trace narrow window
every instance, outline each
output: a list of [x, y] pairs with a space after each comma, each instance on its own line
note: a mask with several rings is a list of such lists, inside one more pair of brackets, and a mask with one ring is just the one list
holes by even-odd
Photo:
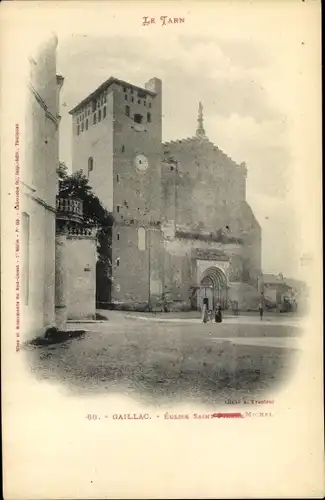
[[121, 152], [124, 152], [125, 151], [125, 147], [126, 146], [122, 145], [121, 150]]
[[82, 122], [81, 126], [81, 130], [83, 133], [84, 129], [84, 122]]
[[137, 104], [141, 104], [141, 100], [139, 98], [137, 102], [139, 103]]
[[81, 134], [80, 133], [80, 127], [78, 124], [77, 129], [77, 135]]
[[86, 130], [88, 130], [88, 119], [86, 119]]
[[147, 122], [150, 123], [151, 121], [151, 114], [149, 111], [147, 114]]
[[101, 109], [99, 109], [98, 114], [98, 122], [102, 121], [101, 120]]
[[149, 107], [150, 109], [151, 107], [151, 103], [150, 101], [148, 105]]
[[93, 171], [94, 166], [93, 163], [93, 158], [91, 157], [89, 157], [88, 162], [88, 178], [91, 171]]
[[103, 118], [107, 117], [106, 116], [106, 106], [104, 106], [103, 111]]
[[123, 91], [125, 93], [127, 91], [125, 87], [124, 86]]
[[21, 279], [22, 295], [24, 304], [28, 306], [29, 296], [29, 290], [30, 268], [30, 215], [24, 212], [22, 214], [22, 250], [23, 248], [22, 257], [22, 272]]
[[133, 103], [134, 101], [134, 97], [132, 95], [131, 100]]
[[119, 182], [119, 176], [117, 173], [116, 177], [116, 181]]
[[145, 99], [143, 103], [144, 105], [145, 107], [146, 105], [146, 101]]
[[96, 110], [96, 101], [94, 101], [96, 100], [92, 101], [92, 111], [95, 112]]
[[97, 104], [97, 108], [100, 108], [100, 102], [98, 99]]
[[120, 240], [120, 233], [117, 233], [117, 240]]
[[145, 240], [146, 234], [145, 230], [143, 227], [139, 227], [141, 228], [138, 228], [138, 248], [140, 251], [144, 251], [146, 248], [146, 244]]
[[130, 108], [127, 104], [127, 106], [125, 106], [125, 112], [126, 116], [128, 116], [129, 118], [130, 114]]
[[93, 124], [96, 124], [97, 118], [96, 113], [94, 113], [93, 118]]
[[126, 93], [124, 97], [125, 97], [125, 100], [128, 100], [128, 97]]
[[120, 212], [120, 205], [117, 205], [117, 212]]
[[116, 264], [118, 268], [120, 264], [120, 258], [118, 257], [116, 260]]
[[143, 119], [142, 115], [138, 114], [135, 114], [134, 117], [134, 122], [137, 123], [141, 124], [142, 123], [142, 119]]

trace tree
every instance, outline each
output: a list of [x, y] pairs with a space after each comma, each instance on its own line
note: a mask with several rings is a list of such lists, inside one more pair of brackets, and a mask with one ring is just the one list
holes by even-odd
[[109, 302], [110, 299], [109, 294], [111, 278], [111, 271], [112, 265], [111, 260], [113, 215], [106, 210], [99, 199], [93, 192], [88, 179], [85, 175], [82, 170], [76, 172], [70, 175], [66, 165], [60, 162], [57, 172], [59, 180], [59, 196], [62, 198], [66, 197], [77, 198], [83, 202], [83, 216], [85, 224], [94, 225], [97, 229], [97, 253], [96, 282], [96, 290], [97, 302]]

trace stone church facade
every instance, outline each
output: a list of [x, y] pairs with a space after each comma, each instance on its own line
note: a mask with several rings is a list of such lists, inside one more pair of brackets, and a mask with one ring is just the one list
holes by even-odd
[[225, 309], [235, 300], [241, 308], [255, 307], [258, 300], [258, 278], [261, 273], [261, 229], [246, 199], [246, 183], [247, 169], [245, 164], [238, 165], [208, 139], [203, 128], [203, 109], [200, 103], [197, 129], [194, 137], [166, 143], [162, 143], [162, 82], [154, 77], [141, 88], [111, 77], [71, 111], [73, 122], [73, 171], [83, 169], [87, 174], [94, 191], [108, 210], [113, 213], [114, 223], [112, 234], [112, 278], [111, 301], [126, 307], [163, 307], [180, 309], [199, 308], [204, 299], [212, 309], [219, 301]]

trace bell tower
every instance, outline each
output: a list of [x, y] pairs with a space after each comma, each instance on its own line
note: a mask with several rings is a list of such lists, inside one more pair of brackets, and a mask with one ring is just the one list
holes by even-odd
[[161, 269], [163, 245], [161, 239], [160, 223], [161, 219], [161, 167], [162, 145], [162, 81], [157, 78], [152, 78], [142, 87], [111, 77], [88, 96], [70, 112], [73, 117], [73, 171], [82, 169], [87, 173], [90, 185], [107, 210], [111, 213], [114, 221], [112, 228], [110, 288], [106, 297], [101, 297], [100, 302], [112, 301], [117, 304], [150, 305], [161, 296], [163, 273]]

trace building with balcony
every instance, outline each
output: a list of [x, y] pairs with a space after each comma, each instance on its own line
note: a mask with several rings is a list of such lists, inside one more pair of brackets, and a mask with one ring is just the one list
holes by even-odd
[[55, 245], [56, 249], [55, 256], [55, 298], [56, 326], [61, 330], [65, 329], [67, 320], [94, 319], [96, 310], [96, 229], [84, 221], [83, 214], [83, 205], [82, 201], [74, 198], [58, 196], [56, 202], [56, 238]]
[[20, 256], [21, 278], [21, 294], [22, 342], [36, 336], [47, 328], [55, 325], [55, 235], [56, 213], [56, 197], [58, 190], [57, 176], [56, 172], [59, 160], [59, 95], [64, 79], [56, 74], [56, 57], [57, 39], [54, 35], [45, 43], [37, 48], [36, 52], [29, 57], [28, 102], [21, 147], [24, 152], [21, 163], [20, 207], [21, 211], [21, 251]]

